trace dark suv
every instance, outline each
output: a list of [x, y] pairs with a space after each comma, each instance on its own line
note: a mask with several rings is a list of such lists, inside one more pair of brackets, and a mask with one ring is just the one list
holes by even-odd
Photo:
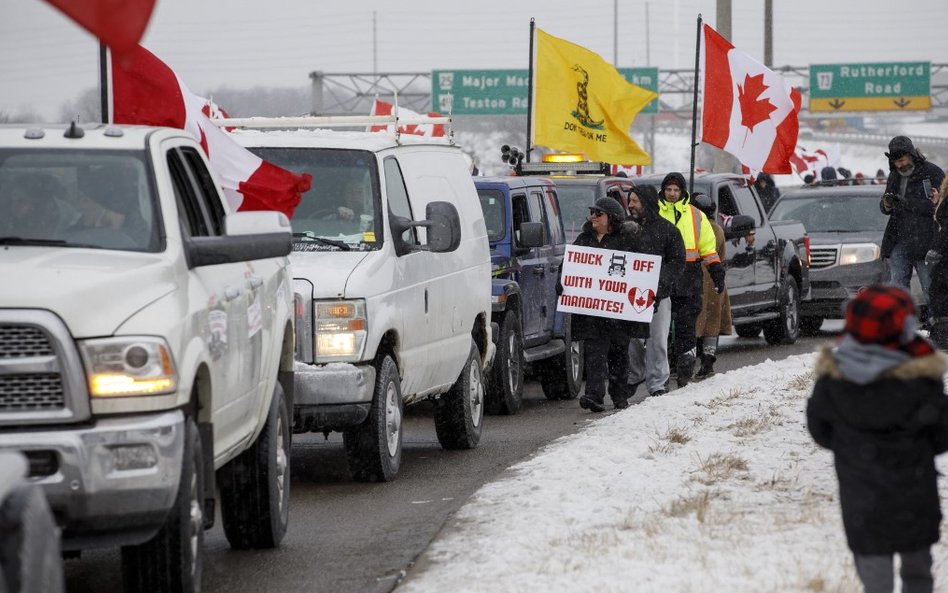
[[497, 351], [487, 383], [486, 411], [493, 413], [514, 414], [521, 406], [524, 375], [527, 363], [535, 372], [548, 399], [570, 399], [578, 396], [583, 376], [582, 343], [571, 341], [568, 315], [556, 312], [557, 301], [556, 286], [562, 265], [565, 248], [564, 232], [556, 190], [551, 180], [535, 177], [476, 177], [475, 182], [483, 210], [492, 259], [492, 321], [499, 326]]
[[[803, 222], [810, 240], [810, 272], [811, 300], [801, 303], [801, 332], [812, 333], [818, 331], [824, 319], [842, 319], [844, 304], [862, 288], [875, 283], [887, 282], [889, 277], [888, 262], [880, 258], [881, 241], [888, 218], [880, 212], [879, 203], [884, 190], [884, 185], [809, 186], [784, 192], [772, 208], [770, 220], [795, 220]], [[926, 300], [914, 278], [912, 296], [921, 306]]]

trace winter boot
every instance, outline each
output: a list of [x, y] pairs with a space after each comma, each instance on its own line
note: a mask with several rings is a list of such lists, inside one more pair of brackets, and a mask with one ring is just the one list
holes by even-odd
[[931, 317], [932, 328], [930, 332], [929, 337], [934, 344], [941, 350], [948, 351], [948, 317]]
[[690, 351], [680, 354], [677, 361], [677, 376], [676, 380], [679, 388], [686, 386], [691, 380], [694, 374], [695, 356], [695, 349], [691, 349]]
[[604, 397], [602, 396], [597, 397], [585, 394], [579, 398], [579, 404], [581, 408], [590, 410], [592, 412], [605, 412]]
[[702, 353], [700, 357], [701, 361], [701, 366], [696, 375], [695, 380], [701, 380], [714, 375], [713, 365], [716, 360], [716, 344], [706, 344], [708, 343], [702, 345]]

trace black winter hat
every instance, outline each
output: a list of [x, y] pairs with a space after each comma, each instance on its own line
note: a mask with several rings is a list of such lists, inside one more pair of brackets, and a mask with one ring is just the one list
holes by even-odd
[[895, 136], [889, 143], [888, 148], [890, 149], [885, 154], [890, 160], [895, 160], [907, 154], [913, 157], [917, 157], [917, 152], [910, 138], [903, 136]]
[[665, 187], [670, 184], [674, 184], [678, 185], [682, 193], [684, 194], [686, 190], [686, 185], [685, 180], [682, 174], [678, 172], [669, 172], [665, 177], [662, 182], [661, 186], [661, 190], [664, 191]]
[[599, 210], [606, 213], [609, 217], [621, 222], [625, 219], [626, 214], [621, 204], [611, 197], [598, 198], [594, 206], [589, 206], [590, 210]]
[[709, 195], [696, 192], [691, 199], [691, 204], [698, 208], [700, 210], [712, 221], [716, 211], [716, 205]]

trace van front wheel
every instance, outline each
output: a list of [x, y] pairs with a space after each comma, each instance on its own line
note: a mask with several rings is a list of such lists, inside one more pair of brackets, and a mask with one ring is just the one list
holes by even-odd
[[478, 444], [481, 434], [484, 411], [484, 387], [480, 361], [480, 353], [472, 339], [469, 356], [456, 382], [448, 392], [436, 400], [434, 414], [435, 426], [438, 439], [444, 449], [473, 449]]
[[365, 482], [383, 482], [393, 480], [398, 473], [401, 461], [403, 437], [402, 422], [403, 406], [398, 368], [391, 356], [385, 355], [379, 365], [373, 399], [368, 417], [362, 424], [348, 429], [342, 434], [350, 473], [354, 480]]

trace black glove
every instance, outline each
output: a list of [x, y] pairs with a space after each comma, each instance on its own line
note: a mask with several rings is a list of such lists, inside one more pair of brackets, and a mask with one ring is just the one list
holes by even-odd
[[932, 265], [938, 264], [942, 260], [943, 256], [942, 254], [931, 248], [926, 254], [924, 259], [927, 264]]
[[708, 266], [708, 271], [714, 285], [714, 289], [716, 293], [720, 294], [726, 289], [725, 280], [725, 270], [723, 266], [720, 262], [716, 262]]

